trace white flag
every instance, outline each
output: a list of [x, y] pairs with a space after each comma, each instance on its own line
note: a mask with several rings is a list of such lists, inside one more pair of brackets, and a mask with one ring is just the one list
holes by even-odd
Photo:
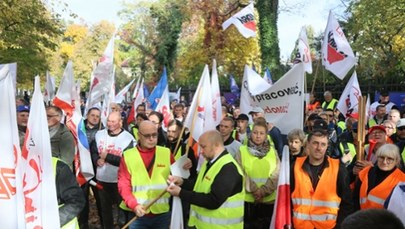
[[140, 83], [141, 77], [138, 77], [135, 88], [134, 89], [132, 96], [132, 99], [135, 99], [137, 95], [140, 85]]
[[246, 114], [248, 114], [253, 108], [255, 106], [253, 101], [252, 99], [252, 95], [250, 94], [248, 85], [249, 67], [246, 65], [245, 64], [244, 72], [241, 89], [240, 102], [240, 109], [241, 113]]
[[136, 121], [136, 114], [137, 116], [136, 110], [139, 105], [145, 102], [144, 91], [143, 89], [144, 85], [144, 79], [142, 79], [141, 83], [140, 83], [138, 92], [134, 101], [133, 107], [134, 109], [134, 117], [133, 117]]
[[40, 88], [40, 80], [38, 76], [35, 79], [35, 88], [32, 101], [25, 139], [22, 151], [22, 157], [24, 160], [24, 185], [26, 224], [28, 228], [60, 228], [58, 206], [54, 171], [52, 163], [52, 156], [49, 132], [47, 131], [48, 127], [46, 113]]
[[0, 125], [2, 130], [0, 133], [0, 172], [1, 170], [0, 177], [0, 220], [2, 228], [25, 228], [25, 222], [23, 219], [25, 218], [23, 189], [22, 184], [21, 157], [20, 147], [16, 117], [15, 92], [13, 85], [13, 79], [8, 64], [0, 68]]
[[253, 3], [250, 3], [250, 4], [237, 13], [227, 20], [222, 24], [223, 30], [225, 30], [232, 24], [234, 24], [238, 30], [245, 38], [254, 37], [256, 36], [256, 21], [254, 15], [254, 8]]
[[103, 55], [100, 59], [98, 64], [94, 70], [91, 77], [92, 80], [90, 88], [89, 95], [86, 106], [86, 110], [87, 110], [102, 100], [102, 96], [106, 94], [110, 91], [111, 85], [113, 82], [112, 76], [113, 74], [113, 67], [114, 45], [114, 35], [110, 40], [105, 50]]
[[168, 85], [167, 85], [163, 93], [155, 110], [163, 114], [163, 123], [162, 127], [166, 132], [169, 122], [173, 117], [172, 113], [170, 109], [169, 92]]
[[51, 76], [47, 70], [46, 75], [46, 80], [44, 94], [44, 100], [47, 104], [51, 101], [52, 101], [55, 95], [55, 82], [54, 77]]
[[215, 127], [212, 116], [212, 109], [211, 88], [209, 76], [209, 70], [206, 64], [204, 70], [199, 82], [197, 89], [195, 93], [186, 118], [183, 125], [191, 130], [191, 135], [196, 142], [199, 138], [206, 130], [214, 130]]
[[264, 110], [266, 120], [279, 128], [282, 134], [288, 134], [293, 129], [298, 128], [303, 129], [304, 107], [304, 71], [303, 64], [300, 63], [293, 66], [293, 68], [267, 90], [258, 94], [253, 97], [254, 102]]
[[220, 90], [218, 77], [216, 61], [214, 58], [212, 68], [211, 90], [212, 88], [212, 103], [213, 115], [213, 119], [216, 127], [221, 122], [222, 114], [222, 108]]
[[134, 83], [135, 79], [134, 79], [122, 89], [118, 93], [115, 97], [115, 103], [120, 103], [125, 100], [127, 92], [128, 92], [133, 83]]
[[[17, 63], [10, 63], [6, 64], [0, 64], [0, 70], [4, 67], [6, 67], [7, 65], [8, 71], [9, 71], [11, 75], [13, 85], [12, 83], [12, 85], [14, 89], [14, 91], [17, 91], [16, 87], [17, 79], [16, 81], [17, 75]], [[29, 91], [28, 92], [29, 94]]]
[[305, 27], [302, 27], [299, 38], [298, 47], [298, 54], [297, 59], [299, 59], [304, 65], [304, 69], [307, 73], [311, 74], [312, 72], [312, 68], [311, 51], [309, 46]]
[[328, 22], [325, 30], [324, 37], [322, 45], [322, 63], [325, 67], [328, 70], [338, 77], [339, 79], [343, 79], [351, 68], [355, 65], [356, 59], [352, 50], [338, 22], [335, 18], [332, 12], [330, 10]]
[[362, 95], [359, 85], [356, 72], [354, 71], [350, 79], [341, 95], [341, 96], [337, 105], [337, 109], [346, 117], [351, 114], [353, 113], [357, 113], [358, 111], [358, 107], [359, 99]]

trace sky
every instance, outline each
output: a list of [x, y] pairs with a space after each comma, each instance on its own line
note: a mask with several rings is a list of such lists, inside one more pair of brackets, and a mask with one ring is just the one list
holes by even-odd
[[[280, 51], [280, 57], [283, 61], [288, 58], [292, 52], [302, 26], [310, 25], [313, 27], [316, 34], [324, 31], [327, 21], [329, 10], [333, 11], [338, 19], [344, 7], [340, 0], [279, 0], [280, 12], [278, 20], [278, 32]], [[75, 21], [82, 21], [91, 24], [95, 23], [104, 19], [118, 25], [123, 22], [118, 17], [117, 13], [121, 8], [121, 1], [117, 0], [61, 0], [68, 4], [68, 9], [72, 12], [77, 14], [79, 19]]]

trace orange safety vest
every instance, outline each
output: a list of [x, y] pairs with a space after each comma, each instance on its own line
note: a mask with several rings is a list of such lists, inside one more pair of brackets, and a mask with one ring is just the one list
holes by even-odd
[[405, 175], [400, 169], [396, 168], [394, 172], [393, 172], [387, 177], [378, 185], [372, 189], [367, 193], [368, 185], [368, 175], [370, 170], [373, 166], [369, 166], [361, 170], [359, 174], [359, 178], [362, 182], [359, 195], [360, 199], [360, 209], [379, 208], [384, 208], [384, 203], [387, 198], [395, 186], [400, 182], [405, 180]]
[[304, 171], [302, 167], [307, 157], [297, 157], [294, 168], [294, 175], [295, 189], [291, 195], [293, 207], [293, 224], [295, 229], [304, 228], [302, 229], [313, 228], [321, 229], [324, 228], [334, 228], [335, 226], [341, 200], [337, 193], [337, 181], [339, 166], [339, 160], [337, 159], [327, 158], [329, 166], [324, 169], [320, 178], [316, 189], [314, 191], [309, 175]]

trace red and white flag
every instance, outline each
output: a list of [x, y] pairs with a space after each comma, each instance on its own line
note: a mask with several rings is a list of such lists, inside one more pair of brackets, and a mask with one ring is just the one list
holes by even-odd
[[223, 30], [226, 30], [231, 24], [235, 25], [238, 30], [245, 38], [254, 37], [256, 36], [256, 21], [254, 15], [254, 8], [253, 3], [250, 3], [250, 4], [237, 13], [227, 20], [222, 24]]
[[278, 229], [291, 228], [292, 223], [291, 220], [291, 214], [290, 181], [290, 154], [288, 146], [284, 146], [283, 151], [278, 182], [277, 193], [273, 214], [271, 222], [270, 229]]
[[213, 119], [216, 127], [221, 122], [222, 114], [222, 107], [220, 91], [219, 82], [218, 77], [216, 60], [215, 59], [213, 60], [212, 71], [211, 87], [212, 93], [212, 103], [213, 115]]
[[0, 67], [0, 125], [2, 130], [0, 133], [0, 187], [0, 220], [2, 228], [25, 228], [25, 221], [23, 220], [25, 215], [24, 208], [23, 184], [21, 166], [21, 154], [16, 117], [15, 90], [13, 86], [13, 79], [11, 71], [8, 65]]
[[92, 79], [90, 88], [89, 95], [86, 106], [86, 111], [102, 100], [102, 96], [108, 93], [110, 90], [112, 82], [113, 68], [114, 44], [114, 35], [110, 40], [105, 50], [103, 55], [100, 59], [98, 64], [92, 73], [91, 79]]
[[215, 125], [213, 121], [212, 112], [211, 86], [210, 82], [209, 71], [208, 65], [205, 65], [204, 70], [199, 82], [197, 89], [195, 93], [186, 118], [184, 122], [184, 126], [190, 130], [192, 138], [197, 142], [199, 138], [206, 130], [215, 130]]
[[299, 37], [298, 46], [298, 54], [297, 59], [299, 59], [304, 65], [304, 69], [307, 73], [311, 74], [312, 72], [312, 63], [310, 46], [309, 46], [305, 27], [302, 27]]
[[26, 228], [60, 228], [58, 206], [54, 171], [52, 163], [52, 156], [49, 132], [47, 131], [48, 125], [46, 117], [46, 113], [40, 88], [40, 80], [38, 76], [35, 79], [35, 88], [32, 99], [32, 103], [30, 111], [30, 115], [28, 120], [26, 134], [22, 152], [22, 156], [24, 163], [23, 171], [24, 175], [25, 216]]
[[360, 87], [358, 81], [356, 72], [354, 71], [351, 78], [350, 79], [341, 95], [341, 96], [337, 105], [337, 109], [346, 117], [353, 113], [357, 113], [358, 111], [358, 107], [359, 99], [362, 95]]
[[163, 123], [162, 128], [166, 131], [170, 120], [173, 118], [172, 113], [170, 109], [169, 92], [168, 86], [166, 86], [157, 106], [155, 110], [163, 114]]
[[356, 59], [352, 50], [349, 43], [346, 38], [341, 27], [330, 10], [328, 22], [325, 30], [324, 37], [322, 45], [322, 63], [325, 67], [328, 70], [342, 80], [353, 66], [356, 64]]
[[85, 132], [84, 124], [80, 109], [80, 90], [78, 84], [74, 83], [73, 69], [73, 65], [71, 61], [69, 61], [64, 72], [58, 91], [53, 101], [54, 105], [62, 109], [66, 115], [66, 125], [74, 136], [76, 147], [76, 151], [74, 160], [75, 174], [79, 185], [83, 185], [87, 181], [94, 177], [94, 172], [89, 150], [89, 144]]

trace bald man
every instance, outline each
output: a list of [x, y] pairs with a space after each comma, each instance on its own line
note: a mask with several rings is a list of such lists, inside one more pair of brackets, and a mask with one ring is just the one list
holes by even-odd
[[117, 184], [118, 180], [118, 166], [119, 166], [123, 151], [128, 148], [131, 148], [137, 143], [131, 134], [122, 128], [122, 120], [120, 112], [111, 112], [107, 119], [107, 128], [99, 131], [95, 134], [95, 139], [91, 145], [91, 151], [93, 163], [96, 170], [96, 179], [103, 187], [103, 189], [99, 191], [102, 220], [104, 228], [114, 228], [114, 224], [112, 208], [112, 203], [116, 204], [118, 210], [118, 205], [121, 201], [121, 198], [118, 192], [118, 188]]
[[172, 196], [178, 196], [183, 200], [191, 204], [190, 217], [188, 225], [196, 228], [216, 228], [216, 225], [226, 225], [230, 228], [243, 228], [244, 201], [245, 191], [243, 187], [243, 173], [231, 155], [225, 149], [221, 135], [218, 131], [214, 130], [205, 132], [199, 139], [199, 144], [201, 153], [206, 160], [203, 164], [196, 181], [193, 190], [187, 190], [186, 187], [191, 180], [183, 180], [178, 177], [170, 176], [169, 179], [177, 185], [171, 185], [166, 189]]
[[165, 147], [157, 146], [158, 138], [158, 130], [156, 124], [148, 120], [140, 122], [138, 134], [138, 142], [137, 146], [124, 152], [120, 165], [118, 176], [118, 185], [120, 194], [123, 200], [119, 207], [125, 210], [127, 221], [131, 219], [136, 214], [139, 218], [128, 227], [131, 228], [169, 228], [171, 215], [170, 212], [169, 199], [170, 195], [167, 193], [162, 196], [157, 203], [153, 204], [148, 211], [145, 206], [154, 199], [158, 197], [160, 193], [166, 189], [167, 185], [166, 181], [170, 172], [170, 166], [175, 160], [169, 149]]

